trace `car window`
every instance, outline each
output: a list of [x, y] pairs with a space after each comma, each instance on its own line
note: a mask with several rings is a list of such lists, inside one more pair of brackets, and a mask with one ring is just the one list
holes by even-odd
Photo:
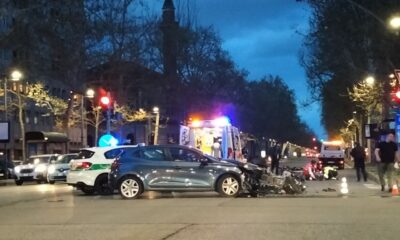
[[201, 159], [204, 158], [201, 154], [198, 153], [187, 149], [177, 148], [171, 148], [170, 150], [171, 156], [174, 161], [178, 161], [195, 162], [200, 162]]
[[154, 161], [165, 161], [166, 159], [164, 152], [165, 151], [161, 148], [147, 148], [141, 150], [141, 157], [144, 159]]
[[88, 150], [80, 150], [77, 157], [75, 158], [78, 159], [87, 159], [91, 158], [94, 154], [95, 152]]
[[140, 158], [140, 151], [138, 149], [134, 148], [126, 148], [126, 150], [125, 148], [120, 156], [120, 159], [123, 160], [130, 160], [136, 158]]
[[39, 156], [41, 157], [36, 156], [32, 156], [28, 158], [25, 162], [25, 164], [34, 164], [45, 163], [49, 163], [49, 159], [51, 159], [47, 156]]
[[105, 158], [108, 159], [114, 159], [123, 152], [124, 149], [120, 148], [118, 148], [116, 149], [110, 150], [104, 153]]
[[77, 157], [77, 155], [62, 155], [64, 156], [59, 156], [56, 162], [58, 164], [65, 164], [69, 163], [72, 159], [76, 159]]

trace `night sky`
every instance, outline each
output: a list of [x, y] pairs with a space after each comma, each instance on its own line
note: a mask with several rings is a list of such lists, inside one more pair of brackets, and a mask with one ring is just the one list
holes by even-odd
[[[308, 30], [308, 20], [311, 13], [306, 4], [297, 2], [293, 0], [191, 0], [194, 4], [197, 15], [198, 24], [204, 26], [213, 25], [223, 40], [223, 48], [228, 51], [239, 68], [243, 68], [249, 71], [249, 80], [257, 80], [267, 75], [280, 75], [295, 93], [298, 105], [302, 102], [310, 98], [307, 88], [305, 72], [300, 65], [298, 56], [301, 48], [304, 36]], [[318, 103], [308, 108], [299, 107], [299, 113], [302, 119], [316, 132], [319, 137], [325, 137], [325, 132], [320, 122], [320, 112]], [[154, 12], [160, 11], [163, 0], [154, 0]], [[175, 0], [177, 7], [179, 0]]]

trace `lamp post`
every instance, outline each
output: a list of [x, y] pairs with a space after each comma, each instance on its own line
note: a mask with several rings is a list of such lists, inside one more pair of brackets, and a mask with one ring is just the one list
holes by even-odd
[[159, 120], [160, 116], [159, 109], [158, 107], [154, 107], [153, 110], [153, 111], [156, 115], [155, 129], [154, 138], [154, 145], [157, 145], [158, 140], [159, 124]]
[[[7, 92], [7, 85], [8, 79], [6, 75], [4, 78], [4, 121], [8, 122], [8, 111]], [[4, 141], [4, 150], [5, 170], [5, 178], [8, 179], [8, 159], [7, 146], [7, 142], [9, 142], [9, 138], [5, 143]], [[15, 70], [11, 73], [11, 77], [10, 80], [13, 81], [19, 81], [22, 77], [22, 73], [17, 70]], [[10, 131], [10, 128], [7, 130]]]
[[85, 112], [84, 105], [84, 101], [85, 97], [91, 99], [93, 99], [95, 94], [95, 91], [93, 89], [89, 88], [90, 89], [87, 89], [85, 94], [86, 95], [82, 94], [81, 101], [80, 106], [81, 104], [81, 143], [82, 147], [85, 147], [84, 142], [84, 137], [85, 121], [84, 117]]
[[[372, 76], [368, 76], [365, 80], [366, 84], [370, 87], [373, 88], [375, 83], [375, 78]], [[371, 153], [372, 155], [371, 146], [371, 139], [369, 138], [368, 137], [367, 142], [368, 155], [367, 158], [370, 163], [372, 158]], [[367, 124], [371, 124], [371, 112], [372, 110], [370, 106], [368, 106], [367, 119]]]

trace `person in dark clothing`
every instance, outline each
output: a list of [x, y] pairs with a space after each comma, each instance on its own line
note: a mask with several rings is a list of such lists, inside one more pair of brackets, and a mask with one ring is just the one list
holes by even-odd
[[280, 151], [280, 146], [277, 142], [271, 149], [271, 154], [270, 152], [271, 160], [271, 172], [274, 172], [275, 169], [275, 174], [278, 175], [279, 173], [279, 169]]
[[386, 141], [379, 143], [375, 150], [375, 154], [378, 165], [378, 173], [382, 189], [380, 190], [385, 191], [385, 182], [384, 175], [387, 174], [389, 192], [393, 191], [392, 190], [392, 176], [394, 169], [394, 162], [398, 160], [397, 154], [398, 148], [395, 142], [395, 138], [394, 134], [390, 133], [386, 136]]
[[362, 173], [365, 183], [367, 180], [367, 174], [365, 168], [365, 162], [366, 154], [364, 149], [359, 143], [355, 143], [355, 147], [351, 150], [350, 154], [353, 158], [357, 176], [357, 181], [360, 182], [361, 177], [361, 173]]

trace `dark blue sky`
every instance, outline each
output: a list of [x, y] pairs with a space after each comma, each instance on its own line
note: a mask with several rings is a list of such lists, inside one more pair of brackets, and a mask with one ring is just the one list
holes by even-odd
[[[223, 48], [228, 51], [239, 68], [245, 68], [249, 73], [249, 79], [256, 80], [268, 74], [281, 76], [295, 93], [298, 104], [310, 97], [307, 89], [305, 72], [299, 63], [298, 55], [302, 45], [303, 35], [307, 33], [310, 11], [306, 4], [292, 0], [190, 0], [194, 4], [197, 15], [198, 24], [204, 26], [213, 25], [220, 35], [223, 41]], [[299, 108], [299, 113], [301, 117], [320, 137], [324, 137], [325, 132], [320, 122], [320, 111], [317, 103], [307, 108]], [[154, 0], [156, 9], [160, 7], [164, 0]], [[188, 0], [174, 0], [177, 5]]]

